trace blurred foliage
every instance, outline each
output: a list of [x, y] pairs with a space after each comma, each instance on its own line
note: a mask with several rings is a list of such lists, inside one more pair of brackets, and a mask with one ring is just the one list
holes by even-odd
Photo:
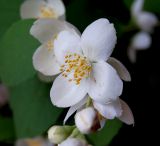
[[12, 86], [24, 81], [27, 79], [32, 77], [37, 72], [33, 69], [32, 62], [32, 56], [34, 52], [39, 45], [39, 42], [32, 37], [29, 33], [30, 28], [34, 21], [32, 20], [23, 20], [19, 21], [10, 27], [4, 36], [0, 43], [0, 52], [1, 50], [0, 57], [0, 61], [1, 79], [4, 84], [10, 86]]
[[13, 119], [9, 117], [4, 117], [0, 115], [0, 141], [8, 141], [9, 139], [9, 141], [14, 139], [15, 138], [14, 127], [13, 123]]
[[122, 124], [119, 120], [115, 119], [116, 120], [107, 121], [105, 127], [101, 130], [98, 132], [92, 134], [88, 136], [89, 141], [95, 146], [108, 146], [114, 137], [118, 132], [122, 125]]
[[10, 103], [14, 118], [15, 128], [17, 138], [32, 137], [42, 134], [48, 130], [48, 128], [55, 124], [55, 123], [59, 117], [62, 111], [62, 109], [54, 107], [51, 102], [50, 99], [49, 92], [50, 94], [50, 85], [40, 82], [39, 79], [34, 76], [34, 77], [18, 85], [11, 88], [11, 94]]
[[0, 39], [1, 37], [5, 32], [13, 23], [14, 22], [20, 19], [19, 7], [23, 0], [0, 0]]

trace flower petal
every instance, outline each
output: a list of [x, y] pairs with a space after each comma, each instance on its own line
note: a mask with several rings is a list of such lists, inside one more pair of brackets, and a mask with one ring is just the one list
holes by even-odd
[[65, 30], [77, 32], [79, 35], [79, 31], [71, 24], [65, 21], [61, 21], [56, 19], [50, 19], [44, 18], [46, 19], [40, 19], [34, 22], [33, 26], [32, 26], [30, 31], [31, 35], [32, 35], [42, 43], [46, 43], [45, 42], [52, 39], [58, 35], [58, 33]]
[[121, 116], [122, 112], [121, 105], [119, 99], [117, 99], [117, 100], [107, 104], [102, 104], [94, 101], [93, 104], [95, 108], [96, 109], [97, 109], [100, 114], [107, 119], [115, 119], [113, 118]]
[[48, 6], [50, 6], [54, 11], [57, 15], [58, 17], [61, 16], [65, 15], [65, 7], [62, 1], [63, 0], [47, 0], [48, 4]]
[[84, 142], [86, 141], [83, 141], [77, 138], [78, 139], [74, 138], [68, 137], [70, 138], [68, 138], [60, 144], [57, 146], [89, 146]]
[[71, 32], [67, 31], [63, 31], [61, 32], [60, 32], [57, 38], [54, 42], [54, 47], [55, 55], [58, 61], [63, 64], [64, 63], [65, 55], [67, 55], [67, 53], [70, 53], [75, 54], [73, 53], [81, 54], [82, 51], [79, 45], [80, 39], [79, 35], [76, 33]]
[[51, 100], [53, 104], [59, 107], [68, 107], [72, 106], [76, 104], [84, 98], [87, 93], [87, 89], [88, 89], [87, 87], [86, 80], [82, 80], [80, 84], [81, 85], [77, 85], [73, 82], [69, 82], [67, 78], [63, 77], [62, 74], [58, 76], [55, 80], [52, 86], [50, 93]]
[[121, 116], [119, 117], [118, 118], [123, 122], [129, 125], [133, 124], [134, 126], [134, 117], [132, 112], [128, 105], [122, 100], [120, 100], [122, 108], [123, 111]]
[[137, 33], [133, 38], [131, 43], [131, 47], [135, 49], [136, 50], [144, 50], [150, 47], [152, 42], [151, 35], [150, 37], [149, 33], [143, 32], [144, 31]]
[[117, 38], [116, 36], [116, 32], [114, 26], [106, 19], [102, 18], [97, 20], [88, 26], [85, 30], [82, 35], [81, 43], [83, 51], [86, 57], [88, 57], [91, 61], [95, 61], [102, 60], [106, 61], [111, 54], [115, 46]]
[[64, 120], [64, 124], [65, 124], [67, 120], [68, 120], [71, 115], [79, 109], [86, 103], [88, 96], [86, 96], [86, 97], [81, 100], [81, 101], [76, 104], [72, 106], [71, 106], [66, 115]]
[[144, 0], [134, 0], [134, 3], [132, 4], [131, 11], [132, 14], [135, 18], [138, 14], [139, 16], [139, 12], [140, 14], [143, 8], [144, 2]]
[[25, 0], [21, 6], [20, 10], [20, 14], [22, 19], [34, 18], [38, 18], [40, 15], [40, 10], [42, 6], [46, 4], [44, 0], [26, 0], [26, 2]]
[[121, 79], [119, 77], [116, 71], [108, 63], [104, 62], [99, 62], [97, 63], [93, 63], [92, 78], [90, 78], [90, 84], [89, 93], [90, 97], [96, 101], [100, 102], [105, 104], [106, 103], [113, 100], [117, 99], [117, 97], [121, 95], [123, 87], [123, 83]]
[[121, 62], [116, 59], [112, 57], [110, 57], [107, 62], [115, 68], [121, 79], [123, 79], [125, 81], [131, 81], [131, 77], [130, 74], [127, 69]]
[[136, 61], [137, 56], [136, 58], [136, 52], [135, 48], [131, 47], [129, 47], [127, 53], [129, 60], [133, 63], [137, 62]]
[[54, 58], [54, 54], [53, 50], [48, 50], [48, 47], [47, 49], [46, 44], [45, 44], [41, 46], [35, 51], [35, 52], [33, 56], [33, 65], [36, 70], [47, 76], [52, 76], [57, 74], [60, 73], [60, 66], [57, 62], [55, 56]]
[[158, 21], [157, 17], [153, 13], [145, 12], [141, 12], [136, 19], [137, 23], [137, 24], [140, 28], [141, 29], [144, 31], [149, 32], [153, 32], [154, 27], [157, 25]]

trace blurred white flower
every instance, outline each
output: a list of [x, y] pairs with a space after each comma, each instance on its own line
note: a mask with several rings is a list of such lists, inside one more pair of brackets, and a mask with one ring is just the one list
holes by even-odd
[[134, 63], [136, 62], [136, 50], [144, 50], [149, 48], [152, 42], [152, 40], [150, 34], [151, 33], [153, 32], [154, 28], [158, 23], [158, 18], [153, 13], [147, 12], [143, 10], [144, 0], [135, 0], [131, 8], [131, 14], [133, 18], [134, 21], [139, 28], [140, 30], [140, 32], [135, 35], [131, 41], [130, 45], [128, 49], [128, 56], [131, 62]]
[[96, 131], [100, 128], [100, 122], [98, 118], [98, 114], [96, 110], [92, 107], [88, 107], [88, 108], [83, 109], [80, 111], [76, 113], [75, 118], [75, 123], [77, 127], [80, 131], [81, 133], [88, 134], [91, 132]]
[[88, 94], [92, 99], [101, 103], [106, 103], [113, 100], [116, 100], [119, 95], [121, 95], [123, 87], [123, 83], [115, 69], [108, 63], [106, 62], [109, 58], [115, 46], [116, 42], [116, 32], [114, 26], [106, 19], [101, 19], [97, 20], [88, 26], [83, 33], [81, 37], [77, 34], [70, 31], [66, 31], [60, 32], [57, 38], [54, 42], [54, 53], [57, 62], [52, 63], [53, 67], [51, 68], [57, 71], [62, 72], [55, 80], [51, 89], [50, 95], [53, 104], [59, 107], [68, 107], [72, 106], [76, 104], [80, 101], [86, 97], [84, 96]]
[[0, 107], [5, 106], [3, 105], [7, 104], [9, 97], [9, 92], [7, 88], [8, 87], [6, 87], [2, 84], [0, 82]]
[[149, 33], [145, 32], [141, 31], [143, 32], [137, 32], [139, 33], [135, 34], [131, 41], [131, 43], [128, 49], [128, 55], [130, 59], [131, 62], [134, 63], [136, 62], [136, 51], [139, 50], [144, 50], [148, 49], [151, 45], [152, 41], [151, 37]]
[[131, 13], [134, 20], [137, 25], [142, 31], [151, 32], [152, 32], [155, 26], [157, 25], [158, 21], [157, 17], [153, 13], [147, 12], [143, 10], [144, 0], [135, 0], [131, 8]]
[[57, 146], [88, 146], [90, 145], [86, 144], [87, 143], [83, 141], [75, 138], [69, 138], [67, 139]]
[[42, 18], [56, 18], [65, 19], [65, 7], [62, 1], [60, 0], [25, 0], [21, 6], [20, 11], [21, 18], [24, 19], [35, 18], [37, 19]]
[[36, 50], [33, 56], [33, 65], [36, 71], [37, 70], [39, 73], [39, 78], [44, 81], [48, 82], [54, 80], [53, 75], [57, 74], [60, 72], [57, 66], [59, 66], [56, 60], [54, 53], [54, 41], [56, 37], [60, 32], [65, 30], [75, 32], [73, 31], [77, 31], [75, 27], [69, 23], [65, 21], [61, 21], [56, 19], [40, 19], [36, 21], [35, 21], [32, 27], [31, 28], [30, 32], [35, 38], [39, 40], [42, 45]]
[[32, 138], [20, 139], [16, 141], [15, 146], [54, 146], [54, 144], [50, 143], [47, 139], [40, 137], [35, 137], [37, 138]]
[[51, 142], [55, 144], [58, 144], [62, 142], [66, 139], [68, 138], [66, 137], [69, 137], [75, 127], [73, 126], [55, 126], [51, 127], [48, 131], [48, 138], [50, 141]]

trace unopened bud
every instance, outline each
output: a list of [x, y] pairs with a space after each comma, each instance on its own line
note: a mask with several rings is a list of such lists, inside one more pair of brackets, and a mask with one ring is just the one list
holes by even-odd
[[65, 140], [67, 137], [68, 139], [68, 137], [72, 132], [75, 127], [73, 126], [54, 126], [50, 128], [48, 132], [48, 138], [50, 141], [51, 142], [55, 144], [58, 144]]
[[100, 127], [99, 119], [98, 118], [98, 114], [95, 110], [95, 109], [91, 107], [87, 107], [89, 108], [86, 108], [77, 113], [76, 113], [75, 117], [75, 121], [76, 125], [79, 130], [80, 131], [85, 134], [87, 134], [91, 132], [97, 131]]

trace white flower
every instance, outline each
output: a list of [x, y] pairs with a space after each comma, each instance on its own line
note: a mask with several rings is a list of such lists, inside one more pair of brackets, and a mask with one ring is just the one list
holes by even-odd
[[151, 45], [152, 41], [151, 36], [146, 32], [140, 32], [136, 34], [135, 34], [131, 41], [130, 48], [129, 46], [128, 53], [128, 57], [130, 58], [131, 62], [135, 63], [136, 61], [136, 51], [139, 50], [144, 50], [148, 49]]
[[97, 131], [100, 127], [100, 122], [98, 118], [98, 114], [96, 110], [92, 107], [88, 107], [88, 108], [83, 109], [80, 111], [76, 113], [75, 118], [75, 123], [77, 127], [81, 132], [82, 133], [89, 134], [90, 132]]
[[26, 0], [26, 2], [25, 0], [21, 6], [20, 10], [21, 18], [23, 19], [34, 18], [38, 19], [39, 18], [58, 18], [65, 19], [65, 7], [62, 1], [60, 0]]
[[104, 118], [108, 119], [112, 119], [117, 118], [121, 120], [123, 122], [129, 125], [134, 124], [134, 118], [131, 110], [127, 104], [122, 100], [121, 99], [117, 99], [117, 100], [107, 104], [102, 104], [97, 102], [93, 102], [93, 105], [96, 110], [97, 108], [97, 110]]
[[16, 141], [15, 146], [54, 146], [54, 145], [50, 143], [47, 139], [45, 139], [42, 137], [35, 137], [37, 138], [32, 138], [20, 139]]
[[[54, 53], [54, 41], [59, 32], [64, 31], [62, 30], [72, 31], [74, 32], [76, 28], [67, 22], [66, 21], [62, 21], [55, 19], [40, 19], [36, 21], [35, 22], [33, 26], [32, 26], [30, 31], [31, 35], [32, 35], [41, 42], [42, 45], [36, 50], [33, 56], [33, 65], [35, 69], [41, 73], [42, 74], [39, 74], [40, 79], [44, 80], [48, 80], [47, 81], [53, 78], [52, 76], [59, 73], [60, 72], [58, 63], [57, 62]], [[50, 76], [48, 78], [46, 77], [45, 76]]]
[[144, 0], [135, 0], [131, 8], [131, 13], [134, 21], [141, 31], [135, 35], [131, 41], [131, 43], [128, 49], [128, 56], [131, 62], [134, 63], [136, 62], [136, 50], [144, 50], [149, 48], [151, 44], [152, 40], [150, 34], [148, 33], [152, 33], [154, 28], [157, 24], [158, 22], [158, 18], [153, 13], [147, 12], [143, 10]]
[[116, 32], [113, 25], [109, 23], [108, 19], [99, 19], [87, 27], [83, 33], [81, 37], [77, 34], [70, 31], [66, 31], [60, 32], [57, 38], [54, 42], [54, 52], [57, 63], [53, 61], [53, 65], [52, 69], [58, 73], [59, 69], [62, 73], [56, 78], [54, 82], [50, 92], [51, 100], [53, 104], [59, 107], [68, 107], [72, 106], [76, 104], [84, 98], [88, 94], [92, 99], [101, 103], [108, 103], [109, 101], [116, 100], [118, 96], [120, 96], [122, 92], [123, 87], [123, 83], [115, 69], [108, 63], [106, 62], [111, 54], [116, 43]]
[[143, 10], [144, 0], [135, 0], [131, 8], [131, 12], [132, 16], [136, 23], [139, 28], [144, 31], [148, 32], [152, 32], [154, 27], [157, 25], [158, 21], [157, 17], [152, 13], [148, 12], [147, 12]]
[[57, 146], [88, 146], [84, 141], [74, 138], [69, 138], [67, 139]]

